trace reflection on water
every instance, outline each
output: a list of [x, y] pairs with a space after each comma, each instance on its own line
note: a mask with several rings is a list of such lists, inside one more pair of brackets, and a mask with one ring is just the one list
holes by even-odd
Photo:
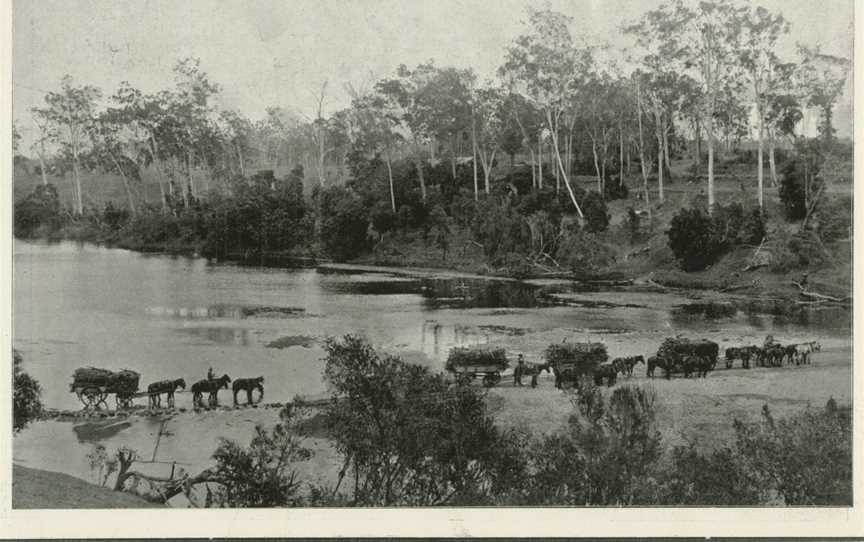
[[[322, 375], [323, 338], [351, 333], [364, 335], [377, 346], [439, 371], [453, 346], [493, 343], [537, 359], [549, 343], [569, 339], [606, 341], [612, 356], [649, 353], [668, 335], [680, 333], [713, 337], [722, 342], [751, 341], [768, 334], [796, 339], [827, 337], [848, 342], [851, 331], [849, 310], [802, 310], [799, 305], [760, 301], [727, 308], [705, 304], [686, 307], [686, 299], [670, 303], [671, 295], [621, 290], [598, 291], [595, 285], [568, 283], [541, 284], [504, 280], [402, 276], [381, 272], [302, 268], [271, 268], [209, 263], [204, 259], [147, 255], [72, 243], [40, 244], [15, 242], [14, 311], [14, 346], [22, 351], [28, 371], [41, 382], [47, 406], [79, 409], [77, 398], [67, 390], [71, 374], [77, 367], [91, 365], [113, 370], [128, 368], [141, 372], [141, 387], [157, 380], [182, 377], [190, 381], [205, 377], [208, 368], [233, 376], [265, 376], [270, 401], [285, 401], [297, 394], [311, 396], [325, 392]], [[177, 406], [184, 406], [188, 398], [179, 397]]]

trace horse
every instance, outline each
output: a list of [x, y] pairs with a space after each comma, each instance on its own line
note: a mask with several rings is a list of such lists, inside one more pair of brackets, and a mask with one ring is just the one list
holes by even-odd
[[647, 359], [646, 366], [646, 376], [653, 379], [655, 369], [658, 368], [666, 370], [669, 363], [666, 359], [662, 358], [659, 356], [651, 356]]
[[238, 392], [242, 390], [246, 391], [247, 397], [247, 404], [252, 404], [252, 391], [256, 389], [260, 392], [259, 401], [260, 402], [264, 395], [263, 383], [264, 379], [262, 375], [256, 378], [237, 379], [232, 383], [233, 399], [234, 405], [238, 405], [237, 398]]
[[209, 406], [214, 406], [218, 405], [218, 391], [222, 388], [228, 389], [228, 384], [232, 381], [227, 374], [223, 374], [223, 376], [213, 380], [203, 379], [190, 386], [193, 393], [193, 405], [202, 406], [203, 393], [207, 392], [209, 394], [208, 401]]
[[531, 376], [531, 387], [536, 389], [539, 374], [543, 371], [552, 372], [551, 368], [549, 363], [542, 364], [530, 363], [526, 363], [521, 369], [517, 366], [514, 372], [519, 371], [519, 380], [523, 376]]
[[166, 401], [169, 409], [175, 407], [174, 393], [179, 388], [185, 390], [186, 386], [185, 380], [183, 378], [174, 380], [165, 380], [152, 383], [148, 386], [148, 392], [150, 408], [161, 408], [161, 393], [167, 393]]
[[619, 371], [614, 362], [607, 362], [599, 365], [593, 374], [595, 385], [599, 386], [603, 384], [603, 380], [605, 377], [608, 388], [614, 385]]
[[612, 362], [613, 365], [620, 373], [625, 374], [629, 377], [633, 375], [633, 370], [636, 365], [640, 363], [645, 364], [645, 358], [641, 354], [636, 356], [632, 356], [619, 358], [615, 358]]

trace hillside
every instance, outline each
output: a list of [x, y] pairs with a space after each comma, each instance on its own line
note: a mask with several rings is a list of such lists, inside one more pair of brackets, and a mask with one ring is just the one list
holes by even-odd
[[151, 508], [159, 506], [132, 495], [113, 491], [65, 474], [30, 468], [15, 464], [13, 468], [13, 481], [12, 507], [18, 509], [89, 509], [112, 508]]

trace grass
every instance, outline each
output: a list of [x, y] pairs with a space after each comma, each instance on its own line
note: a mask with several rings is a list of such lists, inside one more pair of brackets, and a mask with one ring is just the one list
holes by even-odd
[[115, 491], [92, 484], [85, 481], [65, 474], [30, 468], [19, 465], [13, 465], [12, 496], [12, 507], [18, 509], [94, 509], [117, 508], [151, 508], [159, 506], [132, 495]]

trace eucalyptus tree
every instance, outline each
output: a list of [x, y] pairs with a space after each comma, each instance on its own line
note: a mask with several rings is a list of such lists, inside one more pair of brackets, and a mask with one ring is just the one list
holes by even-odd
[[90, 137], [93, 144], [88, 157], [91, 167], [98, 167], [105, 171], [117, 173], [121, 178], [127, 197], [127, 201], [130, 213], [134, 216], [137, 210], [131, 182], [141, 184], [140, 163], [146, 143], [137, 138], [135, 132], [127, 127], [123, 112], [115, 108], [108, 108], [99, 115], [90, 129]]
[[760, 6], [743, 13], [739, 23], [742, 28], [740, 55], [740, 61], [748, 78], [756, 113], [757, 151], [757, 165], [758, 199], [760, 209], [764, 208], [763, 180], [764, 176], [763, 155], [765, 132], [765, 120], [768, 113], [768, 101], [771, 94], [783, 79], [778, 72], [783, 70], [782, 65], [775, 51], [778, 39], [789, 32], [789, 24], [781, 14], [774, 14]]
[[56, 140], [56, 136], [53, 132], [53, 127], [48, 120], [34, 110], [32, 115], [33, 123], [36, 128], [36, 135], [30, 147], [31, 151], [35, 153], [39, 162], [40, 173], [43, 185], [48, 185], [47, 174], [47, 163], [48, 153], [46, 146], [51, 144], [52, 141]]
[[[532, 188], [542, 188], [542, 166], [539, 162], [543, 156], [535, 152], [534, 141], [540, 142], [544, 125], [544, 121], [540, 112], [532, 103], [519, 93], [513, 91], [512, 83], [508, 79], [506, 83], [507, 89], [504, 105], [509, 117], [511, 125], [515, 125], [521, 137], [520, 146], [528, 149], [531, 164], [532, 176]], [[536, 173], [539, 167], [540, 174]], [[536, 150], [540, 150], [539, 144]]]
[[588, 72], [591, 62], [591, 54], [587, 48], [576, 48], [569, 28], [572, 18], [548, 9], [540, 10], [528, 8], [529, 27], [527, 32], [519, 36], [507, 49], [504, 65], [500, 68], [500, 73], [513, 82], [513, 88], [531, 102], [542, 112], [552, 143], [552, 149], [558, 171], [563, 179], [571, 200], [580, 218], [584, 216], [575, 196], [560, 151], [559, 138], [569, 105], [568, 101]]
[[775, 148], [778, 137], [783, 136], [789, 138], [794, 144], [795, 129], [799, 122], [803, 119], [802, 102], [792, 85], [793, 76], [795, 69], [795, 64], [785, 64], [782, 70], [777, 70], [781, 74], [780, 79], [784, 83], [766, 96], [766, 104], [765, 123], [768, 139], [769, 166], [772, 180], [772, 186], [777, 186], [777, 171], [775, 157]]
[[850, 60], [844, 58], [822, 53], [820, 46], [810, 47], [798, 44], [798, 52], [801, 58], [800, 69], [798, 73], [799, 83], [805, 96], [807, 105], [821, 109], [822, 121], [819, 130], [826, 142], [832, 141], [835, 131], [833, 125], [833, 108], [843, 93], [851, 66]]
[[[582, 85], [581, 91], [576, 96], [581, 105], [581, 116], [584, 120], [585, 130], [590, 140], [597, 181], [597, 189], [601, 196], [605, 193], [606, 173], [606, 167], [609, 157], [609, 149], [612, 144], [616, 130], [619, 126], [619, 118], [615, 108], [618, 104], [616, 100], [616, 82], [606, 73], [596, 73]], [[567, 155], [571, 154], [571, 143], [567, 144]], [[574, 113], [574, 118], [578, 118]]]
[[732, 3], [718, 0], [704, 0], [692, 5], [687, 5], [681, 0], [673, 0], [649, 12], [643, 17], [643, 21], [648, 21], [648, 30], [656, 34], [655, 38], [661, 45], [661, 50], [666, 52], [668, 60], [675, 60], [672, 65], [675, 70], [692, 76], [698, 82], [700, 98], [701, 128], [705, 131], [708, 147], [708, 198], [709, 210], [713, 208], [715, 201], [714, 179], [715, 129], [714, 119], [720, 96], [731, 82], [738, 78], [740, 65], [738, 55], [742, 29], [739, 23], [744, 9]]
[[383, 157], [388, 173], [388, 180], [391, 209], [394, 213], [397, 211], [392, 168], [393, 157], [403, 139], [398, 130], [400, 120], [398, 112], [390, 109], [388, 100], [379, 95], [358, 96], [352, 102], [349, 118], [347, 136], [354, 150], [372, 157]]
[[274, 163], [277, 167], [284, 159], [286, 166], [290, 168], [292, 164], [300, 161], [301, 150], [303, 146], [303, 138], [302, 121], [299, 115], [289, 109], [281, 107], [268, 107], [266, 111], [266, 118], [265, 122], [269, 133], [273, 139], [271, 143], [274, 156]]
[[388, 101], [387, 108], [397, 112], [395, 116], [398, 120], [400, 133], [404, 134], [406, 143], [411, 149], [421, 191], [421, 196], [424, 202], [427, 196], [427, 191], [423, 169], [425, 158], [425, 152], [431, 139], [432, 128], [429, 124], [429, 116], [424, 102], [420, 99], [422, 95], [421, 91], [436, 74], [436, 69], [432, 61], [419, 65], [413, 70], [408, 69], [405, 65], [401, 65], [397, 68], [395, 77], [384, 79], [376, 83], [375, 90]]
[[[473, 106], [475, 123], [474, 130], [477, 154], [483, 169], [484, 183], [484, 190], [487, 195], [491, 193], [491, 174], [496, 155], [500, 149], [507, 122], [507, 112], [505, 106], [505, 94], [502, 90], [491, 85], [488, 85], [474, 92]], [[477, 186], [475, 182], [475, 201], [477, 198]]]
[[67, 75], [61, 81], [61, 88], [59, 92], [49, 91], [45, 97], [45, 107], [31, 110], [35, 117], [50, 127], [49, 137], [61, 146], [61, 150], [70, 156], [73, 168], [74, 198], [74, 212], [79, 215], [83, 214], [83, 197], [80, 174], [81, 156], [88, 150], [90, 143], [88, 133], [96, 118], [96, 106], [102, 95], [100, 90], [90, 85], [76, 86], [71, 76]]
[[446, 141], [449, 149], [452, 178], [456, 179], [456, 165], [460, 147], [461, 135], [469, 131], [471, 116], [472, 87], [475, 77], [471, 70], [462, 70], [451, 67], [434, 69], [425, 82], [417, 87], [415, 99], [417, 106], [417, 113], [422, 119], [422, 123], [428, 130], [431, 157], [435, 158], [435, 149], [439, 141]]

